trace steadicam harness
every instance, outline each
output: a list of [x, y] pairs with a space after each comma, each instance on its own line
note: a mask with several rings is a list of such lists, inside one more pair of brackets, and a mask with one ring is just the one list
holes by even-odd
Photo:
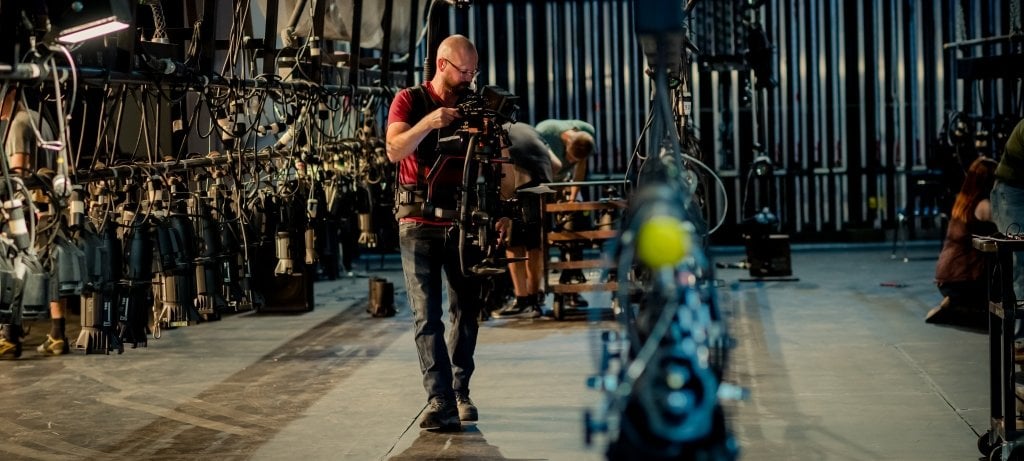
[[[398, 184], [395, 189], [396, 218], [416, 217], [448, 222], [457, 216], [458, 190], [461, 184], [461, 178], [465, 154], [462, 150], [465, 144], [453, 126], [432, 131], [418, 146], [415, 154], [417, 166], [415, 184]], [[412, 101], [408, 120], [419, 120], [441, 106], [432, 99], [424, 86], [420, 85], [409, 89]], [[406, 165], [400, 165], [401, 170]]]

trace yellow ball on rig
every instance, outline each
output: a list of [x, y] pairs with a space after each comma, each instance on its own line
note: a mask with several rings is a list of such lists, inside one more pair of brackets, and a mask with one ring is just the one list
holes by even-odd
[[650, 218], [640, 226], [637, 235], [637, 256], [643, 263], [652, 268], [658, 268], [675, 265], [682, 261], [690, 253], [691, 237], [689, 228], [682, 220], [666, 215], [658, 215]]

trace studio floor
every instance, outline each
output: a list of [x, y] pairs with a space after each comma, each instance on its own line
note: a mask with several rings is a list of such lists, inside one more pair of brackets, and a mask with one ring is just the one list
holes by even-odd
[[[22, 359], [0, 362], [0, 460], [152, 459], [157, 460], [389, 460], [601, 460], [603, 439], [589, 447], [584, 444], [582, 413], [599, 402], [600, 394], [585, 387], [586, 377], [594, 371], [598, 332], [616, 326], [610, 321], [491, 320], [482, 324], [472, 393], [481, 417], [458, 434], [421, 431], [416, 423], [425, 403], [398, 260], [370, 261], [368, 273], [395, 281], [399, 313], [395, 318], [371, 318], [365, 311], [369, 279], [360, 276], [316, 283], [316, 309], [300, 315], [240, 313], [215, 322], [164, 331], [162, 337], [123, 354], [40, 357], [34, 350], [47, 325], [37, 322]], [[719, 269], [721, 300], [736, 342], [728, 372], [730, 381], [751, 390], [748, 401], [727, 403], [728, 420], [746, 460], [977, 460], [976, 436], [988, 426], [987, 334], [967, 328], [924, 324], [923, 315], [941, 299], [932, 282], [938, 243], [910, 248], [907, 261], [892, 259], [888, 247], [803, 250], [793, 252], [794, 282], [738, 282], [749, 274], [737, 269]], [[591, 305], [608, 305], [607, 296], [590, 295]], [[719, 262], [743, 257], [727, 254], [717, 257]]]

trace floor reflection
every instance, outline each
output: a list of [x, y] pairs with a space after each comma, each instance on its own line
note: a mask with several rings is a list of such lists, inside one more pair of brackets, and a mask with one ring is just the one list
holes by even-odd
[[463, 425], [463, 430], [459, 432], [440, 432], [421, 430], [419, 435], [409, 448], [397, 455], [388, 459], [395, 461], [424, 460], [447, 460], [470, 461], [509, 460], [500, 451], [498, 447], [489, 444], [480, 430], [476, 425]]

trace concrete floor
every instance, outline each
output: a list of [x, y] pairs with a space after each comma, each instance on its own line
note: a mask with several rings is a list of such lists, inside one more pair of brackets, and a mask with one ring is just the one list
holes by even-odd
[[[602, 460], [601, 446], [583, 446], [582, 411], [598, 404], [599, 394], [586, 388], [583, 381], [595, 368], [596, 334], [612, 322], [533, 320], [491, 320], [482, 325], [472, 394], [481, 412], [480, 421], [453, 435], [420, 431], [416, 421], [425, 404], [398, 262], [389, 258], [379, 271], [374, 260], [370, 272], [395, 282], [400, 313], [395, 318], [375, 319], [365, 313], [366, 277], [317, 282], [315, 311], [301, 315], [237, 314], [220, 321], [166, 331], [145, 348], [127, 350], [123, 355], [82, 355], [43, 359], [30, 349], [19, 360], [0, 363], [0, 459], [312, 460], [435, 459], [468, 460]], [[730, 380], [751, 390], [750, 400], [727, 404], [728, 418], [746, 460], [978, 460], [975, 443], [988, 421], [986, 335], [976, 330], [924, 324], [922, 317], [941, 298], [931, 282], [938, 245], [911, 249], [909, 262], [891, 260], [888, 249], [795, 252], [792, 257], [797, 282], [739, 283], [746, 271], [723, 269], [717, 274], [725, 283], [719, 292], [737, 342], [728, 373]], [[47, 327], [39, 322], [27, 346], [34, 346]], [[591, 303], [607, 305], [607, 297], [592, 295]]]

